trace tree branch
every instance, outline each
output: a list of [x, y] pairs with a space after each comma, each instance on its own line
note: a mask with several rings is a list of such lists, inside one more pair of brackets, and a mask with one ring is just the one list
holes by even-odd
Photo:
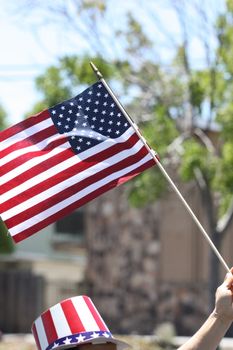
[[216, 150], [212, 142], [208, 136], [199, 128], [195, 128], [193, 132], [195, 136], [196, 135], [199, 138], [204, 145], [211, 154], [215, 154], [216, 152]]
[[217, 226], [217, 230], [221, 235], [225, 234], [225, 233], [230, 225], [233, 219], [233, 195], [232, 197], [231, 204], [230, 204], [228, 209], [226, 213], [218, 220]]
[[204, 175], [198, 167], [194, 171], [196, 182], [202, 199], [204, 208], [206, 212], [206, 216], [208, 221], [209, 231], [210, 232], [216, 232], [215, 207], [214, 209], [214, 207], [212, 195], [209, 187], [208, 182]]

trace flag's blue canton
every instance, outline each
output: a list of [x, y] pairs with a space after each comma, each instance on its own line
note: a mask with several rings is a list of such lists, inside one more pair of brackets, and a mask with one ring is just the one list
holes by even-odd
[[55, 349], [60, 346], [63, 345], [76, 344], [86, 342], [90, 342], [100, 337], [103, 337], [107, 339], [112, 338], [112, 334], [110, 332], [104, 331], [96, 331], [92, 332], [86, 332], [75, 334], [61, 338], [57, 340], [51, 344], [46, 348], [46, 350], [50, 350]]
[[97, 82], [76, 97], [59, 104], [49, 109], [50, 114], [57, 129], [60, 134], [66, 134], [75, 153], [79, 153], [84, 151], [109, 138], [116, 138], [123, 134], [130, 126], [129, 123], [105, 87], [101, 82]]

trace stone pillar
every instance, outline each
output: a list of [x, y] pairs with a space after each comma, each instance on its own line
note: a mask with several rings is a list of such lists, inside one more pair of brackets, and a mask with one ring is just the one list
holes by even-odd
[[132, 333], [149, 334], [154, 330], [156, 321], [157, 285], [159, 248], [158, 227], [158, 209], [156, 205], [141, 209], [136, 209], [129, 206], [124, 185], [101, 196], [87, 206], [87, 246], [88, 258], [86, 274], [86, 280], [89, 294], [92, 298], [109, 326], [113, 333]]

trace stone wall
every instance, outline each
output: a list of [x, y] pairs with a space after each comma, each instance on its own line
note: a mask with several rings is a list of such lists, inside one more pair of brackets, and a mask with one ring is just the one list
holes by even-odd
[[[87, 248], [86, 291], [93, 299], [110, 328], [115, 333], [128, 334], [132, 333], [145, 334], [152, 334], [158, 324], [168, 321], [174, 323], [178, 335], [191, 335], [202, 324], [208, 313], [208, 277], [209, 247], [191, 218], [173, 193], [169, 193], [165, 199], [143, 209], [136, 209], [129, 206], [124, 185], [101, 196], [86, 207], [87, 215]], [[193, 184], [178, 186], [205, 228], [205, 220], [198, 192]], [[232, 256], [229, 247], [232, 247], [233, 241], [232, 235], [228, 235], [227, 241], [228, 253], [225, 257], [227, 262]], [[229, 334], [233, 335], [233, 330], [229, 330]], [[226, 247], [225, 241], [222, 248]]]
[[158, 324], [163, 323], [171, 323], [175, 326], [176, 334], [183, 336], [191, 336], [202, 324], [205, 320], [208, 313], [208, 290], [206, 285], [203, 289], [203, 285], [183, 284], [176, 284], [162, 283], [158, 291], [157, 318]]
[[158, 210], [155, 206], [142, 209], [137, 209], [129, 207], [126, 198], [125, 187], [123, 186], [102, 196], [88, 206], [87, 210], [88, 224], [87, 244], [88, 252], [88, 262], [86, 276], [88, 285], [89, 293], [100, 310], [109, 326], [113, 332], [124, 333], [138, 332], [142, 334], [149, 333], [154, 329], [156, 321], [157, 287], [157, 276], [158, 266], [157, 259], [159, 252], [158, 225]]

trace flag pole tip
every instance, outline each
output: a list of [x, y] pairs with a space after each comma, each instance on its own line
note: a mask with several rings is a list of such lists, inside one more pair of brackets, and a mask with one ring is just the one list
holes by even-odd
[[91, 60], [90, 62], [91, 68], [92, 68], [98, 79], [102, 79], [103, 77], [103, 76], [98, 69]]

